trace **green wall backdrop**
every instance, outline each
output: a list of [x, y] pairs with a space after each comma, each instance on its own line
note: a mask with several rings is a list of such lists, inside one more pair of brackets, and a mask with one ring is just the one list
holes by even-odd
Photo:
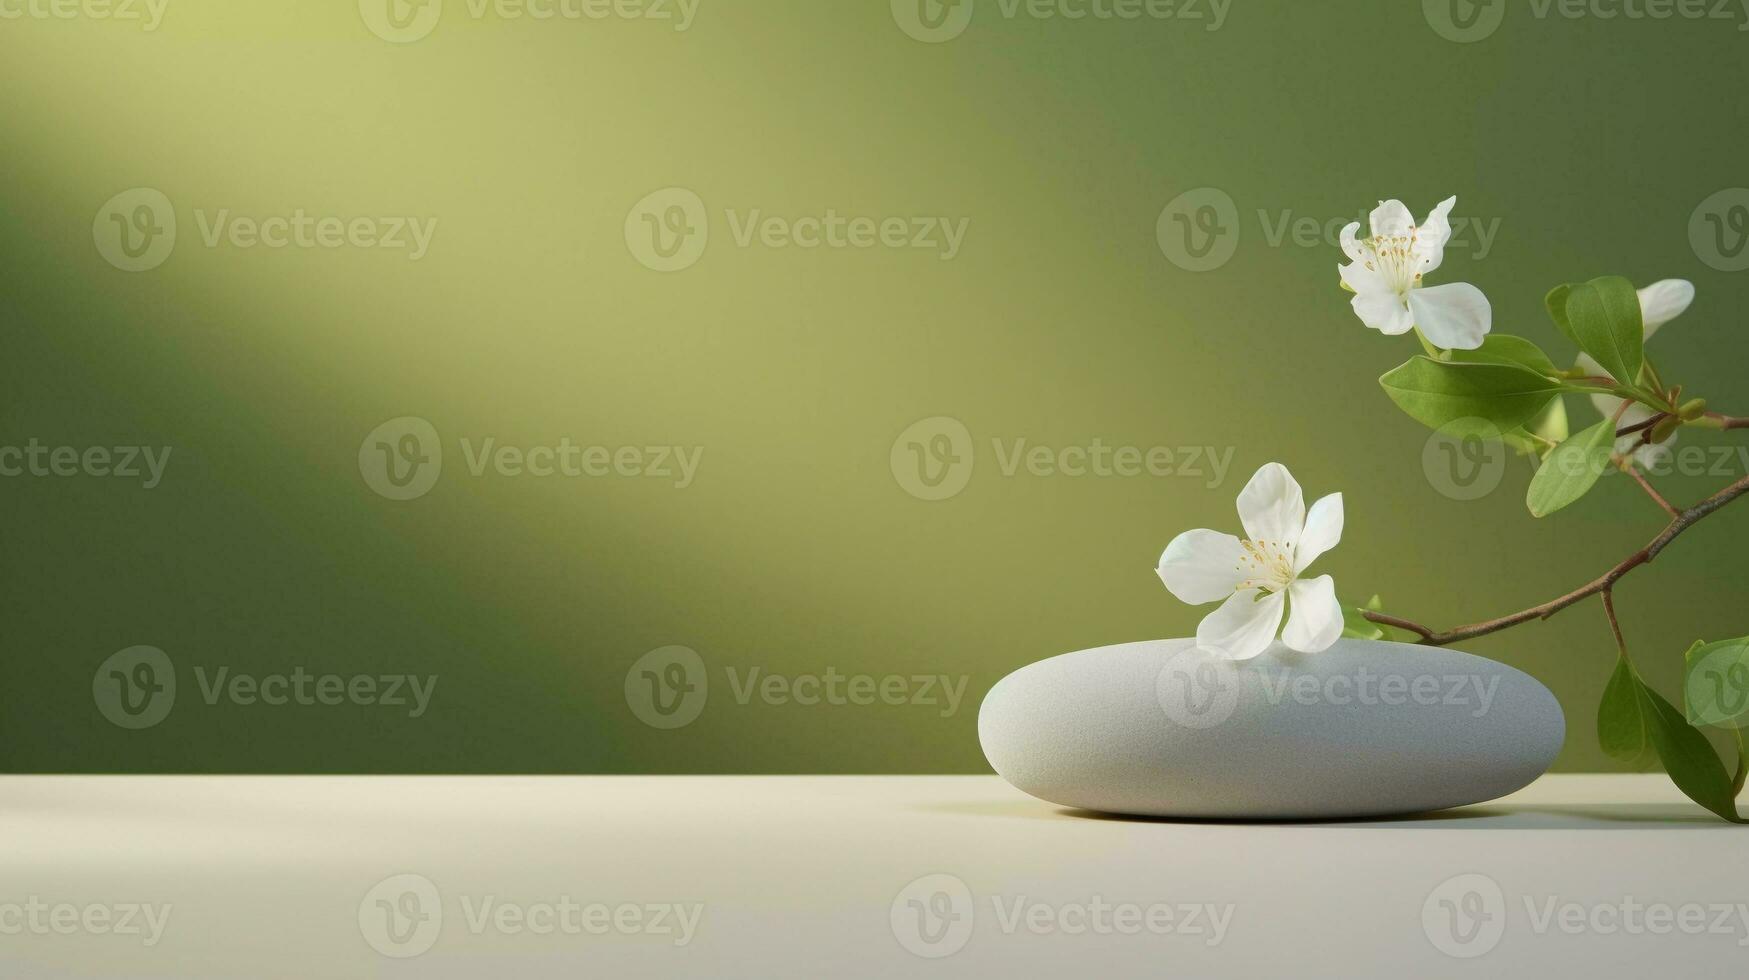
[[[1690, 224], [1739, 213], [1746, 172], [1749, 16], [1650, 19], [1523, 0], [1454, 3], [1179, 0], [1136, 19], [1050, 16], [995, 0], [943, 8], [914, 0], [744, 0], [511, 7], [458, 0], [385, 12], [374, 0], [170, 0], [159, 10], [0, 0], [0, 337], [0, 447], [39, 448], [43, 472], [0, 477], [6, 684], [0, 688], [0, 761], [11, 771], [981, 772], [976, 703], [1006, 671], [1064, 650], [1190, 632], [1204, 611], [1176, 603], [1151, 572], [1161, 547], [1181, 529], [1234, 526], [1233, 498], [1257, 465], [1282, 460], [1312, 494], [1347, 493], [1348, 532], [1320, 565], [1349, 597], [1382, 593], [1393, 611], [1442, 626], [1504, 613], [1567, 591], [1652, 537], [1662, 516], [1620, 476], [1564, 513], [1533, 522], [1522, 505], [1529, 465], [1513, 460], [1478, 500], [1374, 381], [1416, 346], [1364, 329], [1337, 288], [1334, 229], [1389, 196], [1422, 214], [1448, 194], [1487, 234], [1460, 234], [1437, 278], [1485, 289], [1501, 329], [1567, 353], [1540, 304], [1551, 284], [1605, 274], [1694, 280], [1699, 302], [1654, 342], [1661, 370], [1729, 412], [1749, 413], [1741, 242], [1691, 241]], [[1744, 633], [1749, 515], [1724, 513], [1618, 589], [1629, 638], [1649, 679], [1674, 698], [1686, 644]], [[1570, 717], [1562, 769], [1607, 769], [1590, 724], [1614, 651], [1602, 614], [1590, 605], [1466, 647], [1527, 669], [1558, 693]], [[1163, 448], [1185, 472], [1124, 478], [1009, 466], [1020, 446]], [[1659, 480], [1673, 500], [1697, 499], [1745, 469], [1734, 454]], [[578, 475], [546, 475], [543, 452], [470, 466], [488, 438], [494, 448], [570, 447]], [[1208, 258], [1189, 258], [1167, 209], [1172, 202], [1220, 230]], [[110, 475], [125, 447], [155, 447], [161, 474]], [[692, 682], [693, 694], [652, 706], [645, 673]], [[1132, 9], [1120, 0], [1070, 0], [1069, 9]]]

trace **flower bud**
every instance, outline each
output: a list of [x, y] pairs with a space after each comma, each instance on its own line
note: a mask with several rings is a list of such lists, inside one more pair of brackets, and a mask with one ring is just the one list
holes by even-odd
[[1649, 439], [1650, 444], [1660, 444], [1667, 440], [1684, 422], [1679, 416], [1667, 416], [1652, 427]]

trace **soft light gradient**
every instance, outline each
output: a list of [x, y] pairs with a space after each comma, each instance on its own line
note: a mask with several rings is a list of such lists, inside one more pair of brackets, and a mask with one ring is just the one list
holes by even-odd
[[[161, 487], [94, 478], [0, 479], [6, 683], [0, 690], [0, 757], [9, 771], [632, 772], [982, 772], [975, 704], [1010, 669], [1070, 649], [1193, 632], [1202, 611], [1173, 601], [1150, 570], [1165, 543], [1185, 528], [1231, 526], [1234, 494], [1263, 461], [1282, 460], [1306, 486], [1345, 493], [1344, 542], [1319, 563], [1354, 601], [1380, 591], [1389, 610], [1440, 626], [1500, 615], [1569, 590], [1651, 538], [1663, 517], [1623, 478], [1540, 523], [1525, 513], [1521, 463], [1483, 500], [1450, 500], [1423, 473], [1427, 432], [1393, 408], [1374, 380], [1417, 348], [1363, 327], [1338, 287], [1336, 232], [1383, 196], [1425, 205], [1456, 192], [1455, 217], [1500, 222], [1490, 254], [1449, 246], [1439, 281], [1476, 283], [1492, 300], [1495, 327], [1566, 353], [1540, 302], [1551, 284], [1609, 273], [1695, 281], [1699, 300], [1656, 344], [1660, 371], [1723, 410], [1749, 414], [1744, 276], [1710, 269], [1689, 248], [1688, 220], [1700, 200], [1743, 182], [1745, 42], [1732, 23], [1534, 20], [1517, 7], [1495, 36], [1467, 46], [1442, 39], [1413, 4], [1236, 3], [1218, 32], [1193, 23], [1005, 19], [987, 2], [957, 40], [925, 45], [898, 29], [887, 2], [704, 2], [686, 33], [648, 22], [471, 19], [455, 0], [429, 38], [397, 46], [371, 35], [352, 2], [173, 0], [158, 31], [90, 20], [0, 22], [0, 100], [9, 146], [0, 159], [0, 444], [173, 445]], [[1727, 512], [1685, 537], [1616, 595], [1643, 674], [1672, 697], [1689, 642], [1749, 633], [1742, 597], [1749, 516]], [[1590, 605], [1465, 647], [1529, 670], [1558, 693], [1572, 726], [1561, 769], [1607, 768], [1590, 723], [1615, 653], [1601, 612]], [[697, 481], [468, 477], [458, 439], [705, 447]], [[416, 720], [383, 708], [205, 704], [192, 667], [248, 672], [417, 673], [439, 676], [431, 710]], [[203, 247], [195, 210], [241, 214], [408, 215], [439, 220], [430, 252]], [[969, 218], [960, 252], [737, 247], [723, 209], [771, 213]], [[737, 704], [723, 668], [772, 674], [965, 675], [961, 706]], [[991, 440], [1041, 446], [1213, 447], [1232, 454], [1226, 478], [1005, 475]], [[164, 649], [180, 670], [175, 712], [145, 731], [112, 726], [92, 704], [92, 671], [111, 653], [142, 643]], [[426, 418], [445, 439], [445, 473], [429, 495], [403, 504], [370, 492], [356, 462], [364, 434], [396, 416]], [[710, 247], [691, 269], [654, 273], [630, 254], [622, 230], [632, 204], [663, 187], [688, 187], [711, 209]], [[152, 272], [118, 272], [93, 248], [93, 216], [113, 193], [153, 186], [177, 206], [175, 254]], [[696, 649], [711, 674], [709, 707], [689, 726], [661, 731], [638, 720], [623, 691], [633, 661], [668, 644]], [[908, 495], [888, 464], [898, 434], [933, 415], [963, 422], [978, 455], [964, 492], [937, 502]], [[1242, 231], [1230, 262], [1188, 272], [1162, 254], [1155, 225], [1167, 201], [1206, 186], [1232, 197]], [[1269, 243], [1283, 219], [1316, 218], [1323, 243]], [[1672, 500], [1696, 500], [1729, 476], [1664, 479]]]

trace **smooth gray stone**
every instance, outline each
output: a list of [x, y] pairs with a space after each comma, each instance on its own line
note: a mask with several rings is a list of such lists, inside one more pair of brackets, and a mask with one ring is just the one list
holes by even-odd
[[1448, 649], [1345, 638], [1321, 654], [1298, 654], [1278, 643], [1252, 661], [1229, 662], [1197, 651], [1194, 640], [1160, 640], [1114, 645], [1057, 656], [1019, 669], [994, 685], [979, 708], [979, 736], [987, 760], [1008, 782], [1034, 797], [1067, 806], [1116, 813], [1192, 818], [1263, 819], [1327, 819], [1416, 813], [1487, 801], [1520, 789], [1542, 774], [1558, 755], [1566, 734], [1563, 712], [1550, 690], [1514, 667]]

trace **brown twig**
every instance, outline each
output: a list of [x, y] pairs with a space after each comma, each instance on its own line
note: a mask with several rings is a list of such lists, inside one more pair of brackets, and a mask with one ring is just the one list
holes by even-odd
[[1595, 594], [1608, 592], [1623, 577], [1637, 567], [1651, 562], [1675, 539], [1693, 525], [1749, 491], [1749, 475], [1697, 504], [1678, 513], [1652, 541], [1591, 582], [1553, 600], [1509, 615], [1444, 631], [1437, 631], [1405, 619], [1368, 611], [1362, 614], [1370, 621], [1410, 631], [1418, 635], [1422, 644], [1441, 646], [1492, 633], [1536, 619], [1544, 619]]
[[1706, 412], [1705, 417], [1717, 421], [1723, 429], [1749, 428], [1749, 418], [1730, 416], [1715, 412]]
[[1433, 631], [1426, 627], [1408, 620], [1378, 612], [1362, 610], [1362, 614], [1367, 620], [1418, 634], [1423, 638], [1420, 642], [1427, 642], [1433, 639], [1436, 635]]
[[1625, 640], [1614, 605], [1612, 588], [1605, 588], [1602, 594], [1605, 613], [1610, 625], [1620, 654], [1625, 657], [1627, 653]]
[[1680, 516], [1680, 511], [1658, 492], [1634, 463], [1631, 456], [1615, 455], [1614, 459], [1619, 469], [1631, 476], [1642, 489], [1667, 513], [1674, 518]]
[[1616, 430], [1615, 436], [1618, 438], [1651, 428], [1671, 414], [1666, 412], [1660, 412], [1644, 420]]

